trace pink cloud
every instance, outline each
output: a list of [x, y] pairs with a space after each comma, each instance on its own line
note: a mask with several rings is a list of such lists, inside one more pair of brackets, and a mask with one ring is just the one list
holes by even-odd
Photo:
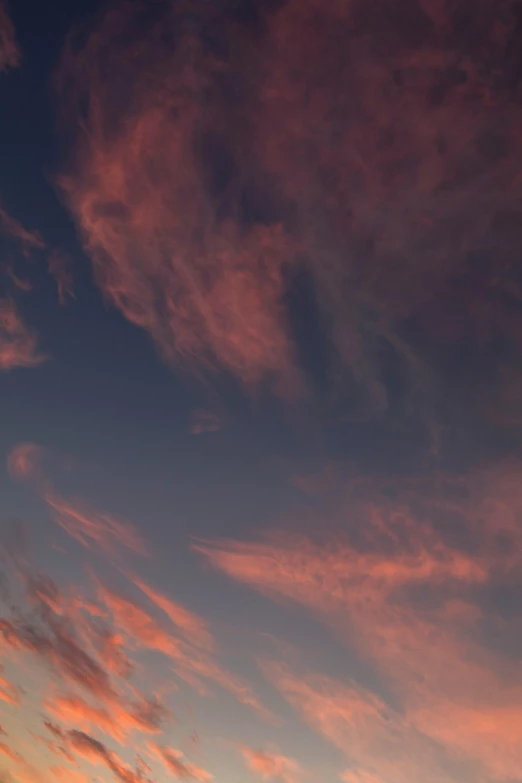
[[[197, 47], [197, 66], [192, 54], [186, 61], [184, 46], [173, 50], [162, 43], [161, 30], [178, 28], [178, 11], [172, 6], [145, 40], [139, 38], [131, 5], [108, 13], [82, 49], [68, 48], [62, 64], [61, 82], [63, 106], [72, 108], [82, 93], [89, 94], [93, 109], [85, 118], [87, 135], [79, 139], [75, 165], [59, 180], [93, 263], [96, 278], [107, 299], [132, 322], [149, 331], [166, 360], [202, 371], [227, 371], [250, 387], [267, 378], [283, 391], [300, 386], [282, 302], [285, 288], [284, 268], [294, 253], [290, 236], [276, 223], [241, 226], [233, 219], [220, 219], [215, 213], [194, 145], [208, 133], [209, 114], [202, 108], [207, 102], [210, 114], [219, 108], [213, 100], [202, 102], [196, 95], [210, 96], [209, 86], [223, 69], [195, 38], [190, 45]], [[133, 82], [133, 93], [129, 101], [121, 101], [121, 83]], [[116, 30], [127, 29], [129, 36], [115, 38]], [[104, 129], [109, 121], [112, 127], [110, 143]], [[141, 79], [144, 73], [155, 73], [154, 79]], [[111, 64], [108, 71], [100, 65], [108, 58]], [[159, 178], [152, 173], [157, 169], [163, 173]]]
[[[321, 539], [280, 533], [256, 543], [234, 542], [195, 545], [217, 569], [277, 600], [290, 599], [314, 611], [334, 633], [381, 676], [400, 708], [393, 708], [378, 695], [351, 681], [340, 681], [318, 675], [302, 678], [283, 669], [270, 670], [269, 675], [307, 722], [347, 753], [363, 781], [363, 773], [404, 783], [422, 776], [422, 780], [453, 780], [450, 773], [442, 773], [441, 759], [444, 755], [472, 766], [477, 764], [491, 778], [514, 777], [521, 766], [522, 675], [514, 659], [494, 652], [482, 630], [484, 621], [497, 624], [500, 619], [485, 609], [479, 598], [495, 589], [500, 580], [516, 578], [522, 562], [522, 537], [516, 521], [522, 507], [522, 494], [516, 472], [506, 469], [472, 477], [459, 484], [462, 501], [439, 479], [433, 496], [433, 487], [395, 484], [396, 501], [387, 501], [375, 482], [347, 497], [347, 515], [358, 523], [342, 534], [328, 533], [324, 524]], [[450, 513], [454, 526], [449, 530], [432, 521], [444, 513]], [[473, 548], [452, 537], [457, 528]]]
[[0, 301], [0, 370], [8, 371], [16, 368], [37, 366], [44, 362], [46, 357], [38, 352], [38, 337], [25, 325], [12, 300], [4, 299]]
[[[163, 653], [172, 663], [176, 674], [201, 693], [207, 693], [202, 680], [213, 682], [231, 693], [241, 703], [254, 709], [268, 718], [268, 713], [261, 704], [257, 696], [247, 684], [224, 668], [205, 650], [191, 645], [169, 632], [136, 602], [110, 589], [94, 577], [100, 601], [105, 605], [112, 615], [116, 628], [123, 632], [131, 646], [147, 648]], [[201, 625], [197, 624], [198, 631], [198, 639], [201, 639]], [[190, 628], [194, 629], [191, 615]], [[187, 627], [180, 622], [180, 627]], [[181, 617], [176, 613], [179, 622]], [[183, 615], [185, 623], [187, 618]]]
[[45, 499], [52, 512], [54, 520], [73, 538], [88, 549], [95, 549], [111, 554], [125, 548], [136, 554], [144, 555], [148, 553], [141, 537], [132, 525], [125, 520], [104, 512], [96, 511], [80, 501], [70, 501], [51, 491], [45, 493]]

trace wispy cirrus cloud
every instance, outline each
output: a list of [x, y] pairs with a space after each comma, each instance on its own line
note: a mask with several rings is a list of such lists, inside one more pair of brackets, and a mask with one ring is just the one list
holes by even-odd
[[87, 548], [112, 554], [121, 549], [126, 549], [136, 554], [144, 555], [148, 552], [140, 535], [130, 523], [113, 515], [91, 509], [85, 504], [79, 501], [69, 501], [53, 492], [47, 492], [44, 498], [52, 512], [54, 520], [73, 538]]
[[480, 769], [488, 781], [516, 776], [521, 763], [519, 726], [522, 713], [522, 678], [514, 656], [494, 651], [487, 628], [505, 629], [517, 621], [491, 602], [503, 583], [510, 583], [515, 591], [522, 555], [522, 541], [516, 520], [522, 506], [516, 470], [507, 468], [447, 484], [440, 478], [432, 486], [394, 482], [395, 501], [390, 501], [372, 481], [361, 496], [348, 493], [346, 500], [351, 532], [325, 533], [318, 539], [280, 534], [261, 542], [228, 542], [196, 546], [218, 569], [276, 599], [290, 599], [313, 610], [381, 678], [391, 697], [385, 698], [363, 684], [316, 675], [300, 675], [283, 668], [266, 668], [269, 677], [309, 724], [347, 753], [362, 781], [365, 773], [403, 783], [422, 775], [423, 779], [459, 781], [458, 762], [467, 770]]
[[[219, 664], [214, 657], [204, 649], [185, 642], [162, 625], [135, 601], [109, 588], [94, 576], [98, 598], [111, 614], [116, 628], [127, 637], [129, 645], [157, 651], [165, 655], [171, 663], [174, 671], [178, 676], [201, 693], [206, 693], [206, 683], [211, 682], [230, 692], [239, 702], [254, 709], [268, 718], [268, 714], [258, 697], [247, 684]], [[199, 622], [198, 641], [201, 641], [201, 630], [203, 623]], [[176, 606], [173, 602], [169, 602], [169, 609], [173, 610]], [[190, 627], [194, 630], [193, 615], [191, 620]], [[177, 621], [179, 625], [179, 614], [176, 612]], [[208, 640], [205, 634], [204, 639]]]
[[269, 780], [280, 781], [280, 783], [296, 783], [301, 779], [303, 771], [297, 761], [270, 750], [257, 750], [244, 746], [240, 748], [244, 759], [248, 768], [263, 780]]
[[[403, 9], [401, 25], [391, 21], [386, 0], [349, 3], [293, 0], [257, 10], [264, 34], [254, 36], [244, 18], [227, 8], [201, 3], [189, 19], [180, 7], [163, 2], [148, 15], [128, 1], [111, 7], [88, 36], [70, 37], [58, 79], [61, 107], [74, 137], [69, 165], [59, 180], [105, 296], [131, 321], [149, 332], [167, 361], [188, 364], [199, 372], [225, 369], [250, 387], [267, 381], [294, 396], [321, 380], [301, 357], [294, 305], [299, 285], [310, 289], [309, 320], [321, 344], [327, 398], [338, 419], [361, 422], [376, 417], [415, 421], [436, 449], [447, 406], [464, 404], [478, 431], [485, 416], [502, 429], [521, 426], [516, 401], [521, 382], [514, 358], [520, 353], [520, 284], [516, 275], [522, 154], [516, 59], [517, 27], [510, 0], [495, 6], [463, 0], [461, 14], [473, 20], [473, 35], [467, 35], [450, 3], [411, 2]], [[494, 348], [494, 335], [502, 334], [508, 348], [502, 360]], [[209, 30], [228, 45], [208, 47]], [[449, 404], [440, 400], [443, 387], [454, 391]], [[243, 68], [244, 40], [248, 43], [249, 68]], [[456, 346], [466, 344], [465, 359]]]
[[135, 577], [131, 577], [134, 584], [142, 590], [148, 598], [162, 610], [189, 641], [197, 646], [210, 650], [215, 649], [215, 639], [209, 630], [207, 622], [187, 609]]
[[164, 746], [149, 744], [149, 749], [151, 753], [161, 760], [167, 772], [176, 780], [187, 781], [194, 780], [203, 783], [211, 783], [214, 779], [213, 775], [184, 758], [184, 754], [177, 749], [168, 746]]
[[423, 736], [408, 719], [388, 706], [383, 699], [353, 682], [331, 678], [324, 675], [295, 673], [285, 666], [265, 666], [265, 673], [309, 725], [343, 752], [371, 779], [371, 775], [398, 783], [408, 783], [420, 776], [429, 783], [455, 783], [458, 779], [441, 760], [440, 751], [427, 736]]
[[33, 482], [49, 508], [55, 522], [73, 538], [88, 549], [113, 555], [125, 550], [141, 555], [147, 555], [146, 546], [141, 536], [131, 523], [115, 515], [97, 511], [81, 500], [70, 500], [63, 497], [55, 490], [51, 481], [47, 476], [43, 466], [44, 448], [32, 443], [20, 443], [9, 452], [7, 463], [9, 472], [14, 479]]

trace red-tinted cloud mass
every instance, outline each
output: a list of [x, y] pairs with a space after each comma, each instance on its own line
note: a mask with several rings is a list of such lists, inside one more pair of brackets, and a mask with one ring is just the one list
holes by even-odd
[[[279, 391], [295, 394], [304, 388], [288, 301], [297, 280], [310, 280], [315, 304], [307, 313], [322, 333], [329, 392], [341, 417], [361, 421], [386, 412], [403, 421], [419, 415], [436, 449], [440, 434], [432, 408], [442, 415], [441, 384], [450, 383], [455, 405], [466, 394], [468, 412], [496, 417], [498, 426], [519, 426], [516, 398], [521, 383], [510, 359], [521, 351], [520, 282], [515, 271], [520, 228], [521, 167], [517, 18], [511, 0], [489, 3], [413, 0], [404, 5], [381, 0], [292, 0], [258, 11], [263, 32], [256, 36], [227, 9], [207, 2], [187, 14], [183, 4], [158, 3], [149, 14], [132, 2], [119, 2], [105, 15], [89, 37], [71, 37], [57, 82], [65, 120], [74, 131], [74, 153], [60, 183], [79, 228], [103, 293], [131, 321], [149, 331], [166, 360], [229, 371], [249, 386], [271, 378]], [[392, 372], [402, 378], [400, 400], [388, 381]], [[448, 373], [449, 359], [461, 346], [457, 372]], [[493, 348], [500, 334], [507, 343], [504, 359]], [[478, 389], [476, 367], [484, 368]]]

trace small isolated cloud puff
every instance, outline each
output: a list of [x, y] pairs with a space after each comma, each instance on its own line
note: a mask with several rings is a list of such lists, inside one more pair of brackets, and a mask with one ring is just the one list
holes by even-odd
[[249, 769], [258, 775], [264, 780], [270, 781], [280, 781], [280, 783], [297, 783], [301, 776], [302, 771], [300, 766], [295, 760], [274, 752], [266, 750], [255, 750], [245, 746], [241, 746], [241, 751], [244, 758]]
[[2, 299], [0, 303], [0, 370], [8, 371], [17, 368], [38, 366], [45, 361], [46, 357], [38, 352], [38, 336], [26, 326], [13, 301], [9, 299]]
[[34, 478], [39, 475], [42, 456], [44, 451], [42, 447], [33, 443], [28, 442], [18, 444], [11, 450], [8, 456], [7, 463], [8, 471], [11, 477], [20, 480], [25, 480]]
[[0, 72], [11, 68], [15, 68], [20, 65], [21, 57], [21, 52], [16, 39], [14, 26], [10, 17], [6, 0], [0, 0]]

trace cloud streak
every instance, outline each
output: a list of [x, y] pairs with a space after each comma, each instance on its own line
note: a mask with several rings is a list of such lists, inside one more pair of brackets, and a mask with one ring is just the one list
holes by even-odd
[[[356, 780], [365, 780], [363, 773], [398, 783], [405, 783], [420, 776], [425, 780], [459, 781], [458, 762], [470, 771], [478, 767], [487, 780], [516, 777], [521, 764], [519, 726], [522, 713], [522, 680], [515, 658], [494, 651], [486, 627], [502, 629], [516, 620], [499, 617], [488, 602], [504, 582], [514, 587], [522, 559], [521, 536], [516, 520], [522, 504], [516, 471], [503, 470], [478, 475], [459, 486], [460, 501], [455, 493], [459, 482], [428, 484], [394, 484], [396, 501], [387, 500], [374, 481], [361, 493], [354, 492], [346, 497], [351, 533], [325, 533], [320, 540], [279, 534], [262, 542], [229, 542], [196, 546], [217, 569], [275, 599], [290, 599], [316, 612], [382, 682], [389, 695], [389, 700], [353, 680], [343, 681], [316, 674], [299, 675], [284, 667], [264, 667], [268, 677], [311, 726], [343, 750], [358, 769]], [[450, 526], [443, 525], [444, 518], [453, 520]]]
[[184, 759], [184, 755], [180, 750], [167, 746], [150, 745], [149, 747], [152, 753], [156, 755], [162, 762], [167, 772], [176, 780], [187, 781], [194, 780], [203, 783], [211, 783], [214, 779], [212, 775], [205, 770]]
[[110, 555], [114, 555], [125, 550], [144, 556], [148, 553], [140, 533], [128, 521], [104, 512], [96, 511], [80, 500], [67, 500], [55, 490], [51, 481], [46, 475], [43, 464], [45, 452], [43, 448], [34, 443], [20, 443], [10, 451], [7, 462], [8, 470], [13, 478], [24, 481], [32, 481], [49, 508], [55, 522], [67, 533], [85, 548]]

